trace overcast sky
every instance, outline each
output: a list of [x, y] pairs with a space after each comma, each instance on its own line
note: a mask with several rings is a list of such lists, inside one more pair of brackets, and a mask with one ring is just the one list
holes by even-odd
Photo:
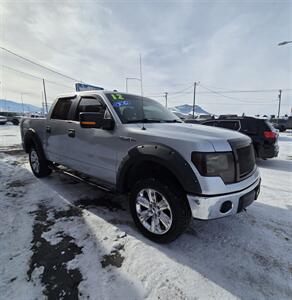
[[[144, 94], [152, 97], [163, 103], [163, 92], [169, 92], [169, 107], [192, 102], [193, 81], [200, 81], [197, 90], [197, 103], [211, 113], [245, 113], [249, 114], [266, 113], [276, 113], [278, 92], [238, 93], [214, 94], [209, 91], [258, 90], [283, 89], [292, 89], [292, 43], [279, 47], [278, 43], [285, 40], [292, 40], [292, 1], [134, 1], [61, 1], [0, 1], [1, 22], [0, 27], [0, 45], [85, 82], [123, 91], [125, 91], [125, 77], [139, 77], [139, 52], [142, 56], [143, 66]], [[25, 101], [41, 106], [42, 80], [6, 68], [11, 67], [57, 83], [47, 82], [48, 97], [51, 102], [58, 93], [70, 91], [74, 86], [74, 82], [34, 66], [0, 50], [0, 72], [1, 90], [0, 97], [20, 101], [21, 92]], [[282, 113], [290, 113], [292, 102], [292, 91], [284, 90], [282, 96]], [[139, 81], [129, 81], [129, 92], [140, 93]]]

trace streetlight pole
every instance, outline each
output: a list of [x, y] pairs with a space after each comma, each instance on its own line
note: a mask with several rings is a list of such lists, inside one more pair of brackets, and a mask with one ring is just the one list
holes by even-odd
[[44, 98], [45, 102], [46, 114], [48, 114], [48, 108], [47, 99], [46, 88], [45, 83], [45, 79], [41, 80], [43, 81], [43, 86]]
[[127, 77], [126, 79], [125, 77], [126, 85], [126, 92], [128, 92], [128, 80], [136, 80], [141, 82], [141, 78], [131, 77]]
[[23, 93], [21, 93], [21, 97], [22, 109], [22, 114], [24, 117], [24, 110], [23, 97]]

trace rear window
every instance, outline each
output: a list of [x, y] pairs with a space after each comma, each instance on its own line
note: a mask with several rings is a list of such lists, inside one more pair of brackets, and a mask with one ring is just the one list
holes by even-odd
[[75, 98], [75, 97], [73, 98], [62, 98], [58, 99], [57, 103], [56, 103], [52, 113], [51, 118], [52, 119], [68, 120], [69, 119], [69, 115], [70, 109], [72, 105]]
[[204, 125], [213, 126], [217, 126], [218, 125], [218, 121], [209, 121], [201, 123]]
[[266, 128], [264, 128], [272, 131], [275, 131], [275, 129], [273, 125], [272, 126], [272, 122], [271, 124], [268, 120], [265, 120], [264, 123]]
[[237, 131], [240, 129], [240, 125], [239, 121], [229, 121], [225, 120], [227, 121], [219, 121], [217, 126], [223, 128], [234, 130], [238, 130]]
[[240, 131], [247, 133], [256, 134], [258, 131], [260, 126], [259, 126], [260, 120], [258, 120], [254, 118], [248, 118], [248, 117], [241, 120], [241, 127]]

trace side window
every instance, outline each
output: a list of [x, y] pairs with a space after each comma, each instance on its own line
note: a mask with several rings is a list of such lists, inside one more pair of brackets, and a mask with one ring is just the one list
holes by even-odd
[[80, 101], [76, 111], [75, 120], [79, 121], [79, 113], [82, 112], [96, 112], [104, 114], [106, 110], [106, 108], [101, 99], [94, 97], [82, 97]]
[[75, 98], [75, 97], [73, 98], [59, 98], [54, 108], [52, 113], [51, 118], [52, 119], [68, 120], [69, 119], [69, 115], [70, 109], [72, 105]]
[[241, 121], [242, 126], [240, 127], [242, 127], [240, 131], [247, 133], [254, 134], [256, 133], [258, 129], [257, 122], [257, 121], [251, 118], [246, 118]]
[[218, 125], [220, 127], [233, 130], [239, 130], [240, 126], [239, 121], [220, 121]]
[[216, 121], [208, 121], [201, 124], [211, 126], [217, 126], [218, 124], [218, 122]]

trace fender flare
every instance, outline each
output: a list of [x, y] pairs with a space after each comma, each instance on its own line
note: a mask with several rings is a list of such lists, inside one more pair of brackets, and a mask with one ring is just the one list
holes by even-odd
[[41, 140], [40, 139], [35, 130], [31, 128], [29, 128], [24, 137], [23, 147], [26, 153], [28, 153], [30, 149], [30, 145], [33, 143], [38, 148], [37, 150], [41, 151], [44, 156], [44, 153]]
[[119, 192], [125, 192], [126, 190], [127, 177], [130, 170], [134, 167], [139, 165], [144, 162], [152, 162], [162, 166], [172, 173], [177, 180], [183, 188], [185, 192], [193, 194], [201, 194], [202, 190], [199, 181], [188, 162], [175, 150], [165, 145], [156, 143], [157, 144], [145, 144], [139, 145], [129, 150], [128, 154], [124, 158], [121, 163], [118, 169], [117, 176], [116, 187]]

